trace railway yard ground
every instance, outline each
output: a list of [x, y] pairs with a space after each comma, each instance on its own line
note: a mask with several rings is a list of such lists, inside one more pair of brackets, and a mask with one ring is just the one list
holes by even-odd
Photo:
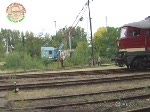
[[0, 71], [0, 112], [150, 112], [150, 70], [141, 71], [130, 71], [125, 68], [120, 68], [115, 66], [107, 65], [103, 66], [93, 67], [89, 67], [63, 68], [52, 70], [39, 71], [35, 70], [34, 71], [18, 72], [8, 72]]

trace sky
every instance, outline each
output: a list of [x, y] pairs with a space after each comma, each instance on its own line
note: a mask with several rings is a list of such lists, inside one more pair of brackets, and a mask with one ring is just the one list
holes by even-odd
[[[78, 26], [83, 27], [87, 33], [90, 33], [90, 29], [88, 17], [89, 17], [88, 12], [88, 8], [83, 14], [83, 10], [79, 16], [79, 14], [83, 7], [84, 7], [87, 0], [0, 0], [0, 28], [7, 29], [24, 31], [24, 32], [28, 30], [36, 34], [41, 33], [39, 32], [48, 33], [51, 35], [55, 35], [56, 31], [65, 27], [74, 26], [73, 23], [78, 15], [80, 18], [82, 15], [84, 19], [78, 23]], [[105, 27], [106, 25], [112, 27], [120, 27], [125, 24], [142, 20], [149, 16], [149, 0], [94, 0], [90, 0], [90, 8], [92, 24], [92, 30], [93, 34], [101, 27]], [[17, 23], [12, 22], [8, 20], [6, 10], [9, 5], [15, 2], [19, 3], [24, 6], [26, 10], [25, 17], [21, 22]], [[106, 20], [106, 15], [107, 17], [107, 23]]]

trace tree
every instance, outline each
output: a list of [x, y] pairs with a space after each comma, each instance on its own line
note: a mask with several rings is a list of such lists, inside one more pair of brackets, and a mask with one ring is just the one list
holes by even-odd
[[74, 65], [83, 65], [88, 64], [89, 61], [90, 49], [88, 46], [88, 43], [86, 42], [79, 42], [77, 45], [77, 46], [74, 52], [71, 57], [72, 58], [68, 58], [67, 60]]
[[20, 46], [17, 45], [21, 42], [20, 36], [20, 32], [17, 30], [3, 29], [1, 29], [1, 33], [0, 36], [2, 40], [1, 40], [3, 44], [4, 48], [5, 46], [5, 50], [6, 52], [8, 47], [8, 51], [9, 53], [15, 51], [16, 49], [16, 51], [20, 49]]
[[118, 28], [110, 27], [102, 27], [101, 29], [100, 27], [94, 35], [94, 46], [96, 54], [97, 55], [104, 56], [102, 57], [112, 58], [115, 54], [117, 51], [117, 38], [118, 38], [120, 33]]
[[[41, 47], [45, 45], [47, 46], [51, 46], [57, 48], [59, 47], [64, 40], [66, 40], [65, 43], [65, 49], [69, 49], [69, 33], [70, 35], [72, 45], [72, 49], [77, 49], [77, 53], [74, 55], [78, 58], [74, 58], [77, 59], [73, 61], [78, 62], [79, 65], [81, 60], [83, 62], [83, 63], [87, 62], [87, 58], [84, 57], [88, 57], [88, 51], [85, 50], [88, 50], [87, 44], [86, 33], [83, 28], [79, 27], [73, 28], [75, 27], [69, 27], [67, 28], [58, 30], [57, 35], [49, 36], [51, 35], [47, 34], [43, 35], [44, 34], [39, 33], [39, 35], [36, 35], [32, 32], [26, 31], [25, 33], [17, 30], [3, 29], [1, 29], [0, 36], [0, 57], [2, 59], [7, 56], [3, 55], [5, 56], [1, 56], [3, 54], [8, 50], [9, 53], [6, 60], [8, 64], [7, 63], [7, 67], [11, 67], [12, 63], [16, 61], [18, 57], [21, 61], [18, 63], [13, 63], [17, 65], [16, 68], [18, 67], [22, 67], [23, 65], [23, 60], [25, 63], [25, 60], [29, 61], [30, 60], [35, 60], [35, 62], [38, 57], [38, 61], [41, 56]], [[8, 63], [11, 58], [13, 58], [13, 61], [12, 59], [11, 63]], [[81, 59], [80, 61], [79, 58], [79, 57], [83, 57]], [[26, 56], [26, 60], [25, 58], [22, 58]], [[48, 41], [48, 44], [46, 44], [47, 43]], [[75, 61], [78, 60], [79, 60], [79, 61]], [[29, 63], [28, 61], [27, 63]]]
[[69, 33], [70, 35], [71, 41], [71, 45], [72, 49], [75, 49], [76, 48], [78, 43], [80, 42], [84, 42], [88, 41], [86, 39], [86, 34], [83, 28], [80, 27], [74, 28], [75, 27], [71, 28], [73, 27], [69, 27], [67, 28], [63, 28], [58, 30], [57, 35], [53, 35], [51, 39], [51, 42], [46, 46], [52, 46], [56, 48], [58, 48], [64, 40], [65, 44], [65, 47], [63, 48], [68, 49], [69, 49]]
[[5, 53], [5, 49], [4, 38], [2, 32], [0, 32], [0, 57], [2, 57], [3, 58]]
[[25, 35], [26, 41], [25, 39], [25, 44], [27, 52], [27, 54], [29, 54], [32, 58], [35, 57], [40, 57], [41, 55], [41, 46], [43, 45], [42, 38], [36, 37], [34, 36], [33, 32], [26, 32]]
[[72, 48], [75, 49], [76, 48], [78, 43], [81, 42], [87, 42], [86, 36], [87, 36], [83, 28], [79, 27], [78, 27], [74, 29], [71, 35], [72, 41]]

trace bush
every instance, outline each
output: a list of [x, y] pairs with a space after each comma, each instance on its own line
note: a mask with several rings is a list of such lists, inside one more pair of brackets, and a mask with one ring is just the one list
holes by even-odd
[[101, 60], [102, 64], [112, 64], [113, 63], [110, 58], [102, 57], [101, 56]]
[[71, 56], [72, 57], [69, 56], [66, 58], [65, 65], [72, 66], [81, 65], [79, 66], [87, 65], [89, 61], [89, 56], [90, 52], [89, 51], [88, 44], [85, 42], [81, 42], [79, 43], [78, 44], [76, 50], [74, 52]]
[[21, 68], [22, 64], [22, 59], [21, 55], [20, 55], [17, 53], [9, 53], [8, 55], [7, 53], [6, 59], [6, 63], [5, 67], [8, 69], [16, 69]]
[[17, 70], [18, 69], [24, 69], [24, 66], [27, 70], [32, 69], [41, 69], [45, 68], [44, 64], [43, 64], [41, 59], [33, 58], [29, 55], [25, 55], [25, 59], [24, 56], [22, 54], [24, 53], [19, 54], [21, 53], [13, 52], [15, 53], [9, 53], [6, 58], [6, 62], [5, 69]]
[[[44, 64], [43, 64], [41, 59], [35, 58], [33, 58], [29, 55], [27, 55], [26, 58], [26, 69], [30, 70], [31, 69], [44, 69], [45, 68]], [[23, 63], [24, 65], [24, 62]]]

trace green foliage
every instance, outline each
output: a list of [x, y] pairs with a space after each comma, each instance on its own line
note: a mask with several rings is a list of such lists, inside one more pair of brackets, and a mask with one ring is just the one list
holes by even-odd
[[57, 62], [51, 62], [53, 63], [50, 62], [47, 67], [48, 69], [52, 69], [61, 68], [61, 64], [60, 61], [55, 61]]
[[66, 64], [71, 66], [74, 65], [84, 65], [88, 64], [89, 60], [89, 50], [87, 42], [79, 42], [77, 45], [77, 47], [73, 54], [72, 53], [71, 57], [67, 57], [65, 64], [66, 66]]
[[[69, 28], [61, 29], [57, 32], [57, 35], [54, 35], [50, 37], [49, 34], [44, 34], [46, 35], [41, 36], [41, 34], [35, 36], [33, 33], [33, 32], [26, 31], [26, 33], [21, 32], [16, 30], [2, 29], [1, 28], [0, 37], [0, 61], [6, 61], [5, 69], [14, 69], [12, 70], [20, 69], [24, 69], [24, 65], [26, 69], [26, 70], [33, 69], [47, 68], [62, 67], [58, 64], [61, 62], [56, 63], [56, 62], [53, 63], [45, 59], [41, 59], [41, 46], [43, 46], [48, 42], [49, 42], [47, 46], [52, 46], [58, 48], [61, 44], [64, 39], [65, 41], [65, 49], [68, 49], [69, 47], [69, 41], [68, 36], [69, 38], [69, 33], [70, 31], [70, 36], [72, 40], [72, 49], [75, 49], [77, 46], [79, 42], [86, 42], [86, 33], [85, 33], [83, 28], [79, 27], [76, 28], [68, 27]], [[73, 58], [74, 64], [76, 64], [80, 63], [80, 61], [84, 62], [83, 59], [79, 60], [79, 59], [75, 57], [85, 57], [81, 55], [87, 53], [82, 52], [82, 54], [79, 53], [74, 55]], [[8, 50], [9, 54], [6, 56], [5, 55], [6, 49], [8, 45]], [[75, 51], [76, 52], [80, 52], [80, 48], [85, 47], [83, 46], [78, 46], [80, 47], [79, 50]], [[24, 61], [24, 59], [24, 52], [26, 57]]]
[[78, 46], [78, 42], [87, 42], [86, 37], [86, 33], [85, 33], [83, 28], [79, 27], [77, 27], [77, 28], [73, 30], [71, 34], [72, 44], [72, 48], [74, 49]]
[[114, 56], [117, 51], [117, 38], [118, 38], [120, 33], [118, 28], [110, 27], [105, 28], [103, 27], [104, 28], [99, 28], [95, 34], [94, 35], [94, 46], [96, 55], [99, 56], [99, 55], [103, 57], [110, 58], [114, 57]]
[[60, 29], [57, 33], [57, 35], [53, 36], [52, 37], [52, 42], [48, 45], [51, 46], [58, 48], [63, 41], [65, 44], [65, 49], [69, 49], [69, 35], [71, 39], [71, 42], [72, 46], [71, 44], [72, 49], [75, 49], [77, 47], [77, 43], [80, 42], [85, 42], [86, 40], [86, 34], [83, 28], [79, 27], [76, 28], [72, 27], [67, 27], [69, 28], [64, 27], [66, 28]]
[[45, 66], [40, 59], [36, 58], [33, 58], [29, 55], [27, 55], [26, 58], [25, 62], [26, 60], [26, 69], [30, 70], [31, 69], [42, 69], [47, 68]]
[[4, 58], [2, 57], [4, 57], [5, 49], [3, 40], [4, 38], [3, 39], [3, 35], [0, 31], [0, 57]]
[[15, 70], [19, 68], [22, 68], [22, 62], [23, 64], [22, 57], [19, 53], [9, 53], [6, 58], [6, 63], [5, 67], [8, 69], [14, 69]]
[[[65, 44], [64, 49], [69, 49], [69, 35], [71, 39], [71, 46], [74, 51], [72, 55], [67, 57], [64, 62], [65, 66], [83, 65], [87, 65], [91, 59], [91, 48], [88, 47], [88, 44], [86, 39], [86, 35], [87, 35], [83, 28], [79, 27], [73, 28], [75, 27], [67, 27], [69, 28], [65, 28], [58, 30], [57, 35], [50, 36], [49, 34], [44, 34], [46, 35], [41, 36], [41, 34], [34, 36], [36, 35], [32, 32], [27, 31], [26, 33], [21, 32], [16, 30], [2, 29], [1, 28], [0, 37], [0, 61], [2, 61], [6, 60], [5, 70], [6, 69], [12, 69], [16, 70], [17, 69], [21, 69], [23, 70], [25, 65], [27, 70], [31, 69], [35, 69], [56, 68], [60, 68], [61, 66], [60, 62], [52, 62], [46, 59], [41, 59], [41, 47], [45, 45], [48, 41], [48, 44], [45, 46], [52, 46], [56, 48], [58, 48], [61, 44], [63, 41]], [[116, 41], [119, 36], [119, 32], [118, 28], [108, 27], [107, 26], [107, 31], [106, 33], [106, 28], [100, 28], [94, 35], [94, 40], [93, 38], [94, 46], [94, 57], [96, 58], [100, 55], [102, 58], [103, 62], [110, 62], [110, 59], [116, 51], [117, 45]], [[8, 44], [8, 50], [9, 54], [6, 56], [5, 52]], [[24, 61], [24, 52], [26, 57]], [[24, 37], [24, 42], [23, 40]]]
[[105, 57], [101, 57], [101, 60], [102, 64], [112, 64], [112, 62], [110, 58]]
[[45, 58], [41, 58], [41, 63], [46, 67], [47, 67], [52, 64], [54, 63], [54, 61], [50, 59]]
[[45, 68], [45, 67], [41, 60], [36, 58], [33, 58], [29, 55], [24, 56], [27, 58], [24, 58], [23, 53], [19, 54], [21, 53], [13, 52], [15, 53], [9, 53], [6, 58], [6, 62], [5, 69], [10, 69], [15, 70], [20, 69], [24, 69], [24, 65], [25, 66], [27, 70], [32, 69], [41, 69]]
[[40, 42], [40, 39], [38, 38], [36, 38], [32, 36], [30, 38], [29, 36], [26, 40], [25, 44], [27, 51], [28, 55], [29, 53], [31, 57], [40, 57], [41, 55], [41, 46], [42, 46]]

